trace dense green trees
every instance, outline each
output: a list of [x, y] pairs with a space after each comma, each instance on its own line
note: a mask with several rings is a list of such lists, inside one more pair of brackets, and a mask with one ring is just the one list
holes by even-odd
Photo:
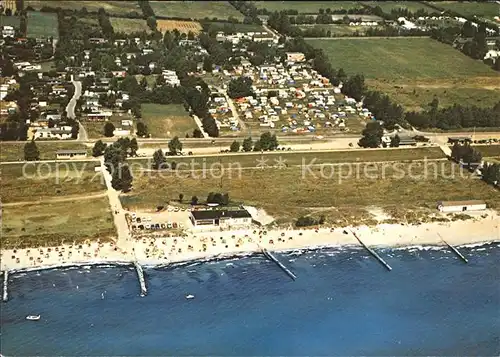
[[106, 124], [104, 126], [104, 136], [109, 137], [113, 137], [114, 135], [115, 126], [110, 122], [106, 122]]
[[157, 170], [166, 168], [169, 165], [166, 165], [166, 158], [162, 150], [160, 149], [159, 149], [155, 151], [153, 155], [153, 159], [152, 168]]
[[146, 124], [141, 121], [140, 120], [137, 124], [137, 130], [136, 134], [141, 137], [145, 137], [149, 135], [148, 128]]
[[215, 203], [221, 205], [228, 205], [229, 203], [229, 197], [228, 193], [223, 193], [225, 194], [210, 192], [207, 197], [207, 198], [206, 202], [214, 204]]
[[362, 147], [369, 148], [378, 148], [381, 144], [381, 139], [383, 135], [383, 129], [380, 123], [376, 121], [368, 122], [362, 133], [362, 137], [357, 144]]
[[483, 167], [481, 171], [482, 175], [482, 179], [489, 184], [499, 187], [500, 187], [500, 163], [485, 162]]
[[470, 168], [474, 168], [481, 163], [482, 159], [482, 154], [477, 150], [472, 147], [468, 144], [461, 145], [457, 143], [453, 146], [451, 155], [452, 159], [459, 163], [463, 163], [466, 167]]
[[252, 150], [253, 146], [253, 142], [251, 138], [249, 136], [247, 139], [246, 137], [243, 141], [242, 147], [243, 151], [248, 152]]
[[230, 98], [238, 98], [242, 97], [253, 96], [254, 94], [252, 87], [253, 83], [252, 78], [243, 76], [235, 79], [232, 79], [229, 83], [227, 92]]
[[230, 146], [230, 152], [239, 152], [240, 148], [240, 144], [239, 142], [235, 140]]
[[24, 159], [27, 161], [35, 161], [40, 159], [40, 153], [36, 144], [34, 140], [27, 142], [24, 146]]
[[102, 140], [98, 140], [94, 145], [92, 152], [92, 155], [95, 157], [102, 156], [107, 146]]
[[183, 146], [178, 137], [176, 136], [171, 140], [169, 141], [168, 145], [169, 151], [169, 155], [176, 155], [181, 152], [182, 152], [182, 148]]

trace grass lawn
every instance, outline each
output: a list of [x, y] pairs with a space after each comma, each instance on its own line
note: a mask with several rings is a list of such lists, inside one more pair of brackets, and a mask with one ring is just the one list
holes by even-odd
[[24, 2], [24, 7], [30, 6], [35, 9], [39, 9], [45, 6], [48, 7], [55, 8], [59, 7], [64, 9], [79, 10], [85, 7], [90, 12], [97, 12], [102, 7], [108, 14], [115, 15], [124, 15], [133, 12], [143, 15], [137, 1], [69, 1], [47, 0], [28, 0]]
[[48, 62], [43, 62], [39, 63], [43, 72], [48, 72], [56, 69], [56, 66], [54, 61], [46, 61]]
[[334, 68], [342, 67], [348, 74], [362, 73], [365, 77], [368, 85], [395, 97], [397, 102], [402, 104], [407, 109], [420, 109], [431, 101], [436, 94], [442, 105], [450, 105], [454, 103], [488, 105], [495, 103], [500, 95], [500, 74], [482, 63], [474, 60], [457, 51], [451, 47], [428, 38], [380, 39], [364, 39], [356, 40], [308, 40], [315, 47], [322, 48], [329, 57]]
[[146, 20], [140, 19], [134, 19], [114, 17], [110, 17], [110, 21], [112, 25], [115, 32], [121, 32], [129, 34], [129, 33], [140, 32], [145, 31], [149, 33], [152, 30], [146, 25]]
[[[178, 164], [183, 163], [187, 165], [177, 167], [180, 170], [201, 169], [203, 165], [221, 164], [225, 167], [230, 167], [235, 168], [240, 167], [245, 168], [258, 166], [260, 160], [265, 159], [265, 166], [275, 166], [280, 158], [289, 166], [297, 166], [311, 163], [316, 165], [323, 164], [331, 164], [365, 162], [380, 162], [421, 160], [425, 159], [432, 160], [446, 158], [438, 147], [423, 147], [421, 148], [368, 150], [332, 151], [328, 152], [296, 153], [288, 151], [278, 152], [267, 152], [263, 154], [257, 153], [241, 153], [237, 155], [205, 156], [169, 157], [168, 161], [174, 161]], [[138, 163], [144, 164], [148, 161], [144, 159], [133, 160]], [[214, 170], [218, 168], [215, 165]]]
[[35, 163], [2, 165], [0, 168], [2, 176], [2, 203], [37, 201], [55, 197], [63, 197], [69, 195], [89, 194], [104, 193], [105, 185], [101, 178], [101, 174], [94, 171], [94, 167], [99, 166], [99, 161], [79, 162], [70, 162], [49, 163]]
[[[86, 150], [87, 148], [84, 144], [73, 142], [42, 142], [36, 141], [36, 144], [40, 152], [40, 160], [56, 160], [56, 151], [61, 150], [84, 149]], [[11, 143], [0, 143], [0, 162], [17, 161], [24, 161], [24, 148], [25, 142]]]
[[454, 11], [459, 13], [465, 16], [470, 16], [475, 15], [479, 17], [483, 17], [493, 21], [494, 16], [500, 16], [500, 4], [493, 2], [488, 2], [452, 1], [431, 1], [430, 4], [434, 5], [441, 8]]
[[1, 26], [11, 26], [15, 28], [15, 29], [19, 29], [20, 23], [20, 17], [18, 16], [0, 16], [0, 22]]
[[62, 242], [70, 243], [74, 241], [81, 244], [87, 239], [94, 239], [98, 238], [102, 240], [116, 236], [112, 215], [107, 197], [86, 200], [85, 203], [77, 200], [73, 201], [45, 203], [26, 206], [3, 206], [2, 243], [2, 248], [6, 249], [16, 247], [34, 247], [48, 245], [58, 245]]
[[492, 144], [494, 145], [478, 145], [474, 147], [481, 153], [483, 157], [500, 157], [500, 144], [496, 145]]
[[185, 110], [183, 105], [177, 104], [164, 105], [158, 104], [143, 104], [141, 107], [143, 121], [145, 122], [148, 127], [149, 131], [153, 137], [164, 138], [168, 138], [176, 136], [183, 137], [187, 134], [191, 136], [193, 131], [197, 126], [193, 118], [189, 116]]
[[35, 38], [40, 37], [52, 37], [56, 40], [59, 36], [58, 31], [58, 23], [57, 14], [53, 13], [46, 13], [29, 11], [27, 14], [27, 37], [31, 37]]
[[244, 16], [227, 1], [151, 1], [149, 2], [156, 16], [167, 17], [173, 17], [191, 19], [203, 19], [207, 17], [211, 19], [215, 18], [220, 19], [228, 19], [230, 16], [239, 20], [243, 20]]
[[290, 167], [283, 169], [260, 169], [242, 170], [237, 174], [226, 172], [222, 179], [218, 176], [209, 175], [201, 180], [198, 174], [188, 176], [180, 174], [168, 176], [156, 173], [135, 179], [133, 191], [129, 194], [121, 196], [122, 201], [127, 208], [146, 208], [150, 209], [176, 199], [181, 192], [187, 197], [197, 196], [202, 203], [210, 192], [228, 192], [232, 204], [248, 204], [263, 208], [281, 222], [289, 222], [304, 214], [325, 214], [329, 223], [335, 222], [343, 216], [347, 216], [350, 223], [361, 223], [368, 219], [366, 208], [372, 206], [380, 207], [392, 214], [394, 219], [400, 220], [411, 211], [436, 212], [435, 205], [438, 200], [452, 200], [481, 199], [487, 201], [489, 207], [500, 208], [500, 197], [494, 188], [462, 171], [458, 166], [448, 161], [435, 162], [404, 164], [375, 164], [359, 165], [359, 171], [350, 166], [346, 166], [324, 169], [322, 176], [319, 168], [314, 168], [304, 174], [303, 169], [296, 167]]
[[214, 29], [217, 31], [223, 31], [227, 27], [232, 29], [236, 32], [267, 32], [261, 25], [251, 24], [239, 24], [241, 23], [232, 24], [221, 22], [207, 22], [202, 24], [204, 30], [208, 32], [210, 29]]
[[415, 12], [419, 10], [424, 10], [429, 13], [438, 12], [438, 11], [419, 2], [415, 1], [362, 1], [362, 5], [363, 4], [374, 7], [378, 6], [386, 13], [390, 13], [394, 9], [407, 9], [412, 12]]
[[[333, 36], [353, 36], [357, 32], [360, 34], [364, 34], [368, 28], [367, 26], [350, 26], [346, 25], [328, 24], [317, 24], [312, 26], [304, 25], [297, 25], [300, 29], [305, 30], [315, 28], [325, 29], [326, 31], [330, 30]], [[380, 27], [375, 27], [378, 28]]]
[[[82, 125], [85, 127], [88, 137], [92, 139], [105, 138], [104, 133], [104, 127], [107, 121], [81, 121]], [[109, 120], [116, 128], [121, 128], [121, 120], [131, 119], [131, 117], [127, 115], [121, 116], [116, 115], [112, 115]]]
[[363, 8], [358, 1], [253, 1], [253, 3], [256, 7], [260, 9], [264, 8], [271, 12], [277, 11], [288, 10], [296, 10], [300, 13], [319, 13], [319, 9], [325, 9], [329, 8], [333, 10]]

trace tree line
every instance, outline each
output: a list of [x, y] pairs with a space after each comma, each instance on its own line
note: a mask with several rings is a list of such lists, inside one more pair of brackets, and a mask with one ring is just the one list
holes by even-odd
[[264, 132], [266, 133], [261, 134], [260, 138], [254, 142], [251, 137], [248, 137], [243, 140], [242, 144], [238, 141], [235, 140], [230, 146], [229, 152], [239, 152], [241, 148], [241, 150], [245, 152], [256, 151], [273, 151], [277, 149], [279, 145], [276, 135], [269, 132]]

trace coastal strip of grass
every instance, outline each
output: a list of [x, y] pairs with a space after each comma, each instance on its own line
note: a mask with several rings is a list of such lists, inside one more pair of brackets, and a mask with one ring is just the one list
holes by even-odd
[[[88, 150], [88, 148], [83, 144], [75, 142], [50, 142], [36, 141], [36, 144], [40, 152], [40, 160], [56, 160], [56, 152], [59, 150]], [[24, 147], [27, 142], [4, 143], [6, 142], [0, 142], [0, 162], [24, 161]]]
[[64, 162], [37, 163], [33, 162], [6, 165], [2, 165], [1, 170], [1, 195], [3, 203], [23, 202], [27, 202], [31, 201], [35, 202], [73, 195], [90, 195], [99, 193], [103, 193], [106, 187], [100, 172], [95, 172], [94, 168], [100, 166], [99, 162], [95, 161], [81, 162], [82, 161], [75, 162], [68, 161]]
[[49, 202], [26, 206], [3, 206], [2, 225], [2, 249], [45, 246], [55, 246], [64, 243], [82, 243], [88, 239], [94, 240], [98, 238], [102, 241], [115, 237], [116, 233], [112, 215], [107, 197], [103, 197], [82, 202], [78, 200], [62, 202]]
[[197, 196], [200, 202], [204, 202], [209, 192], [220, 192], [229, 194], [230, 203], [236, 205], [241, 204], [252, 205], [264, 209], [282, 223], [291, 222], [305, 214], [325, 214], [328, 223], [348, 224], [360, 224], [370, 218], [366, 211], [371, 207], [378, 207], [389, 213], [394, 220], [403, 221], [416, 212], [426, 216], [430, 213], [436, 213], [436, 202], [442, 200], [465, 200], [474, 199], [485, 200], [490, 208], [500, 209], [500, 197], [497, 190], [478, 179], [449, 160], [429, 163], [368, 164], [361, 166], [361, 171], [353, 170], [353, 165], [328, 168], [315, 167], [305, 173], [303, 169], [298, 167], [290, 167], [282, 169], [259, 169], [243, 170], [237, 174], [226, 170], [223, 175], [208, 175], [202, 179], [193, 173], [186, 175], [163, 175], [159, 172], [135, 178], [133, 191], [120, 197], [124, 205], [129, 209], [152, 209], [178, 199], [181, 192], [188, 201], [193, 196]]
[[[309, 152], [299, 153], [287, 151], [277, 152], [251, 153], [228, 154], [205, 156], [167, 156], [167, 163], [176, 162], [180, 170], [185, 169], [185, 170], [209, 168], [212, 165], [221, 165], [234, 168], [242, 167], [243, 168], [260, 167], [259, 163], [263, 163], [264, 167], [270, 167], [278, 165], [286, 166], [332, 164], [349, 163], [382, 162], [444, 159], [446, 155], [437, 147], [420, 147], [422, 148], [367, 150], [333, 151], [323, 152]], [[149, 168], [148, 163], [152, 163], [152, 159], [138, 159], [128, 160], [135, 165], [132, 166], [135, 171], [141, 170], [141, 168]]]

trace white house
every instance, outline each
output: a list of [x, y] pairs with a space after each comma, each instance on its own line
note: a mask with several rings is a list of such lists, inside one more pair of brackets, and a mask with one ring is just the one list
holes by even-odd
[[3, 26], [2, 31], [2, 36], [3, 38], [10, 37], [15, 37], [15, 29], [11, 26]]
[[191, 211], [190, 219], [194, 227], [213, 226], [218, 226], [222, 228], [228, 228], [237, 226], [242, 227], [251, 225], [252, 218], [249, 212], [244, 209], [238, 209], [236, 210], [199, 210]]
[[485, 201], [475, 200], [470, 200], [466, 201], [440, 201], [437, 203], [437, 207], [440, 212], [446, 213], [457, 212], [476, 211], [485, 210], [487, 207]]

